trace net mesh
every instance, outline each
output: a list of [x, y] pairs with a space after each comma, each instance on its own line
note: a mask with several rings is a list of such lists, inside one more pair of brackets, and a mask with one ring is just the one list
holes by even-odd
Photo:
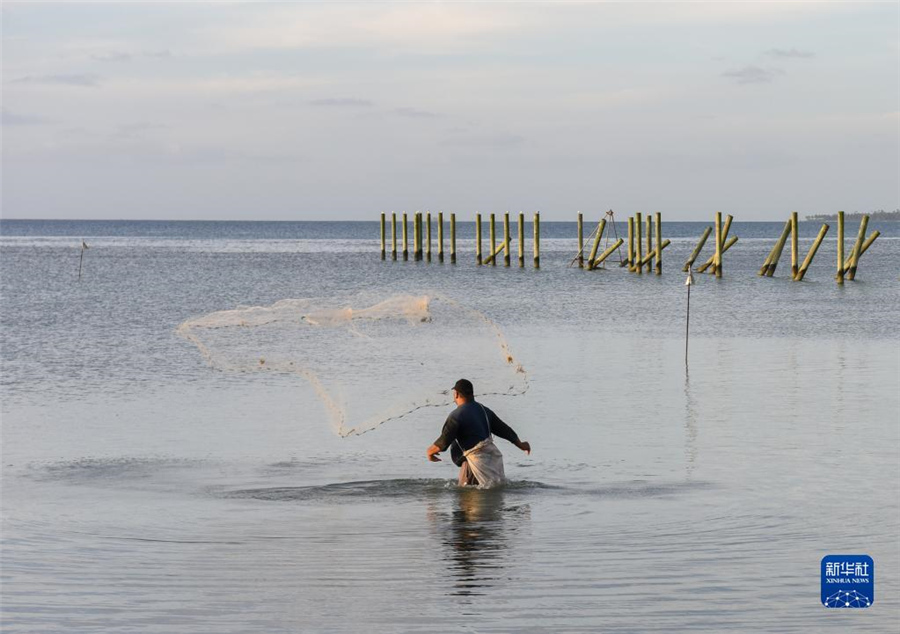
[[400, 295], [377, 301], [362, 297], [347, 299], [285, 299], [268, 306], [243, 306], [184, 321], [176, 331], [195, 346], [210, 366], [218, 370], [235, 373], [264, 372], [291, 373], [307, 380], [324, 406], [334, 431], [341, 436], [360, 434], [425, 407], [444, 407], [452, 404], [450, 388], [458, 377], [467, 377], [475, 383], [476, 395], [520, 395], [528, 389], [527, 373], [515, 359], [500, 328], [485, 315], [446, 297]]

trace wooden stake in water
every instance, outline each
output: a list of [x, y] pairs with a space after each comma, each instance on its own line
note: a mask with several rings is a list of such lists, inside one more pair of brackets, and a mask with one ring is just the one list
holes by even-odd
[[625, 265], [627, 265], [629, 271], [633, 271], [633, 266], [635, 257], [634, 236], [634, 218], [629, 216], [627, 224], [627, 234], [628, 238], [627, 249], [627, 257]]
[[509, 268], [511, 255], [510, 252], [510, 243], [511, 237], [509, 215], [508, 210], [504, 215], [503, 227], [504, 231], [504, 266]]
[[380, 228], [381, 250], [381, 259], [384, 260], [386, 259], [386, 216], [385, 212], [381, 212], [380, 217]]
[[722, 231], [722, 216], [721, 212], [716, 212], [715, 217], [715, 235], [716, 247], [711, 272], [714, 272], [717, 278], [721, 278], [722, 274], [722, 254], [724, 237]]
[[[875, 240], [880, 235], [880, 231], [876, 230], [868, 237], [861, 247], [859, 255], [857, 256], [857, 260], [864, 254]], [[852, 255], [845, 260], [844, 270], [847, 271], [850, 266]]]
[[444, 226], [443, 215], [440, 210], [438, 213], [438, 259], [440, 263], [444, 263], [444, 243], [443, 228]]
[[864, 215], [861, 220], [858, 233], [857, 239], [854, 245], [853, 251], [851, 253], [851, 260], [847, 276], [850, 281], [854, 280], [857, 268], [858, 262], [865, 236], [869, 219], [869, 215]]
[[577, 214], [577, 237], [579, 250], [578, 255], [578, 264], [579, 268], [584, 268], [584, 262], [583, 251], [584, 247], [583, 234], [583, 216], [580, 210]]
[[653, 221], [652, 216], [648, 213], [646, 220], [646, 240], [647, 268], [648, 275], [653, 270], [653, 259], [654, 255], [653, 242]]
[[408, 222], [407, 213], [403, 211], [402, 218], [403, 225], [402, 228], [403, 258], [404, 261], [408, 261], [408, 257], [409, 253], [408, 248]]
[[534, 264], [534, 268], [540, 268], [540, 216], [539, 212], [534, 212], [533, 229], [533, 248], [534, 254], [533, 258]]
[[792, 279], [796, 279], [799, 272], [799, 252], [798, 241], [799, 237], [798, 222], [798, 212], [795, 211], [791, 213], [791, 273]]
[[606, 223], [606, 219], [604, 217], [599, 223], [594, 235], [594, 239], [588, 259], [587, 268], [590, 270], [594, 268], [595, 261]]
[[432, 236], [431, 217], [431, 213], [427, 211], [426, 220], [426, 235], [427, 239], [426, 244], [426, 259], [429, 264], [432, 260]]
[[784, 248], [787, 239], [791, 231], [792, 225], [790, 218], [786, 222], [781, 235], [778, 240], [774, 248], [772, 256], [768, 264], [765, 274], [768, 277], [772, 277], [775, 272]]
[[[697, 268], [697, 273], [702, 273], [709, 269], [709, 274], [713, 273], [712, 267], [714, 264], [715, 259], [715, 255], [712, 255], [704, 264]], [[738, 236], [732, 237], [726, 242], [721, 251], [723, 254], [726, 252], [738, 241]]]
[[591, 269], [595, 269], [601, 264], [624, 243], [624, 239], [619, 237], [616, 242], [610, 246], [600, 255], [595, 260]]
[[476, 213], [475, 229], [476, 231], [476, 259], [477, 265], [482, 265], [482, 219], [480, 213]]
[[419, 261], [422, 259], [421, 240], [421, 212], [415, 212], [413, 219], [413, 231], [414, 237], [413, 241], [414, 261]]
[[450, 217], [451, 243], [451, 252], [450, 256], [451, 264], [456, 264], [456, 226], [455, 213], [451, 213]]
[[661, 212], [656, 212], [655, 215], [656, 243], [657, 247], [656, 254], [655, 273], [660, 276], [662, 272], [662, 249], [661, 216]]
[[[495, 214], [491, 212], [489, 219], [489, 229], [490, 251], [492, 254], [496, 252], [496, 235], [495, 218]], [[496, 265], [495, 259], [492, 259], [492, 264]]]
[[521, 211], [518, 215], [517, 231], [518, 229], [518, 263], [520, 268], [524, 268], [524, 215]]
[[797, 276], [793, 279], [796, 281], [802, 281], [817, 251], [829, 228], [829, 224], [823, 224], [816, 238], [802, 264], [800, 267]]
[[839, 285], [843, 285], [845, 269], [844, 264], [844, 211], [838, 211], [838, 225], [837, 248], [837, 269], [836, 280]]
[[691, 255], [683, 267], [683, 272], [689, 272], [694, 263], [701, 252], [709, 236], [712, 232], [712, 227], [706, 227], [699, 241]]
[[82, 277], [83, 259], [85, 250], [89, 248], [85, 241], [83, 239], [82, 242], [79, 262], [78, 281], [80, 281]]
[[635, 223], [634, 221], [636, 236], [635, 234], [636, 252], [634, 265], [634, 269], [638, 274], [642, 274], [643, 249], [642, 244], [642, 214], [638, 211], [635, 215]]
[[397, 217], [396, 212], [392, 212], [392, 260], [395, 261], [397, 260]]

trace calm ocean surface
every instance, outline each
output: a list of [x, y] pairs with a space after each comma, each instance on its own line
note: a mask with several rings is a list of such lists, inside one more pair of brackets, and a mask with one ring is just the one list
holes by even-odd
[[[458, 265], [379, 261], [378, 223], [2, 221], [0, 225], [0, 356], [2, 360], [2, 624], [4, 632], [654, 632], [696, 631], [897, 632], [900, 612], [900, 223], [869, 223], [882, 234], [861, 260], [856, 282], [834, 283], [836, 222], [802, 284], [789, 281], [789, 244], [773, 279], [755, 275], [783, 224], [735, 222], [730, 233], [741, 239], [724, 257], [724, 280], [701, 274], [691, 292], [690, 371], [684, 365], [685, 289], [681, 267], [706, 224], [664, 223], [664, 274], [636, 276], [617, 267], [591, 272], [566, 267], [577, 249], [574, 223], [542, 223], [542, 269], [474, 266], [473, 224], [460, 223]], [[500, 440], [510, 484], [494, 491], [458, 490], [452, 463], [430, 464], [423, 457], [450, 408], [420, 410], [361, 436], [338, 437], [314, 391], [295, 375], [214, 371], [174, 329], [187, 319], [239, 306], [268, 305], [285, 298], [345, 298], [364, 293], [369, 299], [437, 293], [483, 313], [499, 325], [530, 381], [525, 395], [483, 399], [534, 446], [530, 457]], [[820, 604], [820, 561], [826, 554], [869, 554], [876, 564], [875, 604], [864, 610], [828, 610]], [[398, 394], [415, 386], [418, 367], [390, 368]], [[466, 375], [479, 385], [476, 367], [446, 367], [447, 386]], [[821, 223], [802, 222], [800, 250], [804, 256]], [[354, 390], [353, 359], [334, 359], [348, 365], [346, 390]], [[81, 239], [87, 240], [81, 283], [77, 281]], [[847, 253], [856, 237], [857, 222], [847, 222]]]

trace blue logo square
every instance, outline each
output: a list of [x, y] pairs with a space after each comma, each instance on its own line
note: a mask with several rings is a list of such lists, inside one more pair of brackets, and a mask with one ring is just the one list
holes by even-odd
[[874, 592], [875, 576], [873, 559], [866, 555], [826, 555], [821, 562], [821, 601], [826, 608], [868, 608], [874, 601]]

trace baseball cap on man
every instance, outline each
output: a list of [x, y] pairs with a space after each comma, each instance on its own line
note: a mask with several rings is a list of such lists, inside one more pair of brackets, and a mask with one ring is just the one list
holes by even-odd
[[460, 396], [467, 397], [474, 397], [474, 391], [473, 384], [469, 380], [465, 379], [459, 379], [455, 384], [453, 388]]

